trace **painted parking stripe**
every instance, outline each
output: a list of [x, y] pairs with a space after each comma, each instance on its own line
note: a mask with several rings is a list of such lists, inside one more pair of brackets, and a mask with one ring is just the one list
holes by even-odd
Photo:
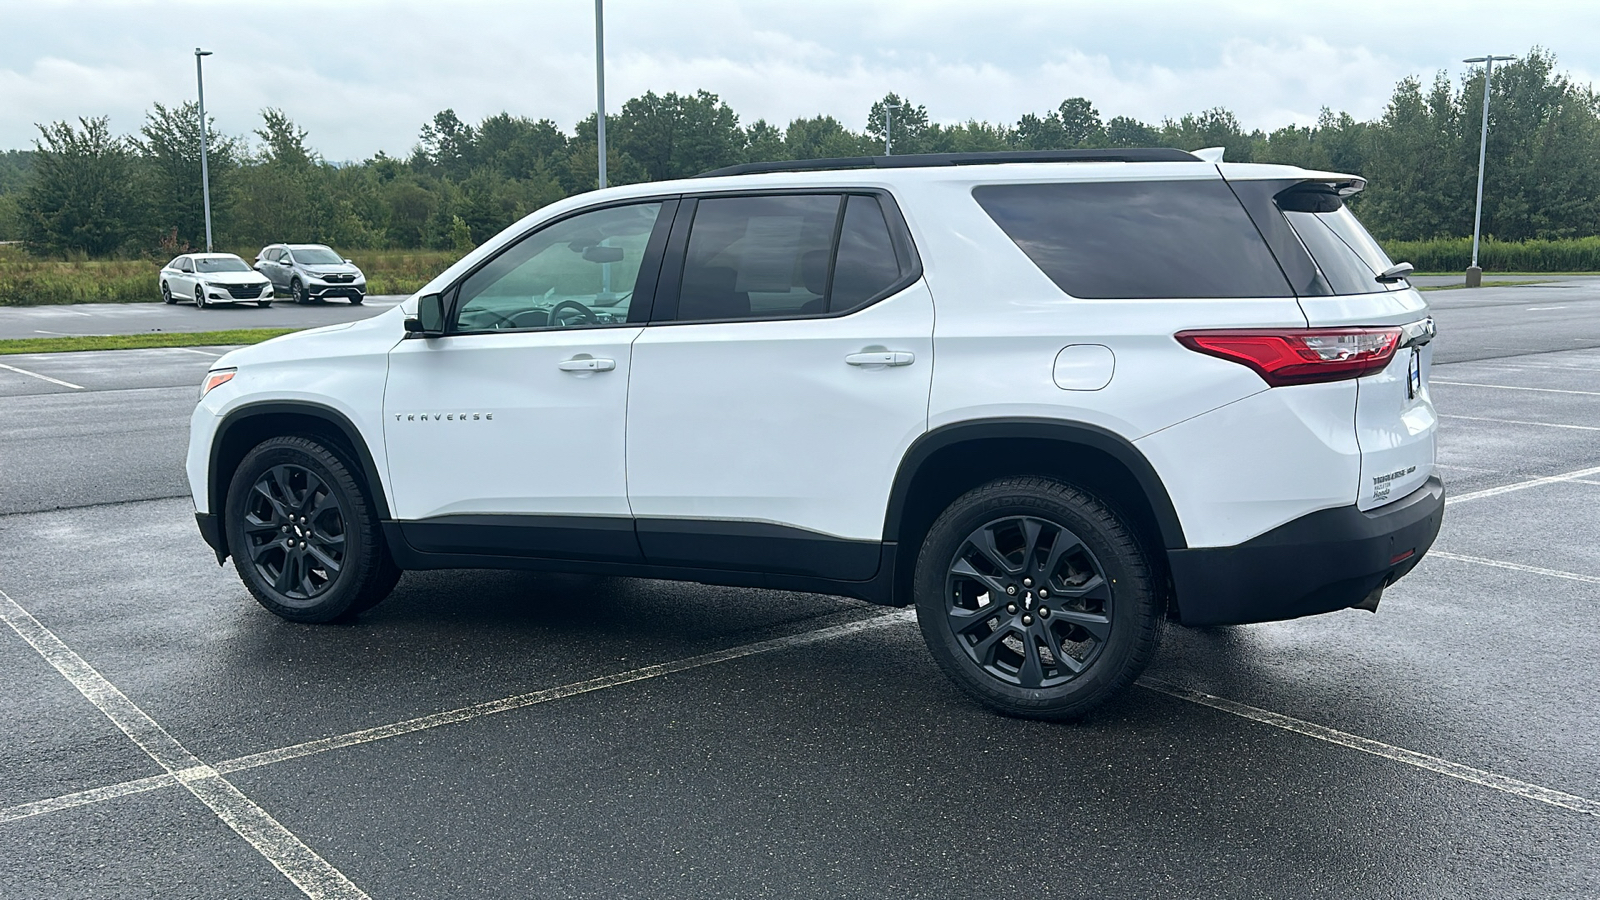
[[1600, 426], [1595, 426], [1506, 419], [1486, 417], [1470, 416], [1455, 414], [1440, 414], [1440, 418], [1449, 419], [1457, 419], [1497, 423], [1547, 427], [1589, 431], [1600, 431]]
[[1600, 577], [1493, 559], [1452, 553], [1433, 549], [1428, 552], [1427, 558], [1438, 558], [1499, 568], [1514, 571], [1600, 585]]
[[1593, 467], [1562, 474], [1542, 477], [1453, 496], [1447, 497], [1445, 503], [1449, 505], [1503, 494], [1539, 486], [1563, 482], [1576, 481], [1600, 474], [1600, 467]]
[[1142, 679], [1137, 683], [1151, 690], [1262, 724], [1370, 754], [1519, 797], [1595, 816], [1600, 816], [1600, 801], [1560, 791], [1334, 729], [1288, 716], [1152, 679]]
[[[645, 667], [408, 720], [231, 759], [212, 767], [220, 776], [334, 750], [480, 718], [486, 716], [773, 651], [797, 647], [860, 633], [876, 628], [915, 621], [914, 611], [902, 610], [824, 628]], [[180, 784], [176, 775], [167, 774], [149, 777], [0, 809], [0, 823], [87, 805]]]
[[1574, 395], [1600, 396], [1600, 392], [1565, 389], [1560, 389], [1503, 385], [1480, 383], [1445, 381], [1434, 379], [1429, 379], [1429, 385], [1438, 384], [1456, 386], [1464, 386], [1516, 391], [1552, 393]]
[[75, 384], [48, 376], [12, 366], [4, 364], [0, 364], [0, 368], [55, 384], [61, 386], [78, 390], [86, 390], [83, 386]]
[[368, 895], [216, 771], [193, 755], [99, 672], [0, 589], [0, 617], [129, 738], [262, 855], [304, 893], [315, 900], [348, 898], [365, 900]]

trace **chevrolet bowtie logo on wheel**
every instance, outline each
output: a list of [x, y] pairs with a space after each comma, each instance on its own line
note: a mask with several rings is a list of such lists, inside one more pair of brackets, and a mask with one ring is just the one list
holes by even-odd
[[470, 421], [492, 421], [494, 417], [493, 413], [463, 412], [453, 413], [394, 414], [395, 421], [457, 421], [461, 422]]

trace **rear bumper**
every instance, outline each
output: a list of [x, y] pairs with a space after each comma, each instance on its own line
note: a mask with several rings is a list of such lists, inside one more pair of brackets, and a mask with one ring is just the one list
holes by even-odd
[[1430, 548], [1441, 526], [1444, 502], [1443, 482], [1434, 475], [1420, 488], [1404, 498], [1366, 513], [1353, 506], [1316, 511], [1236, 546], [1168, 551], [1180, 622], [1186, 625], [1225, 625], [1280, 620], [1345, 609], [1408, 573]]

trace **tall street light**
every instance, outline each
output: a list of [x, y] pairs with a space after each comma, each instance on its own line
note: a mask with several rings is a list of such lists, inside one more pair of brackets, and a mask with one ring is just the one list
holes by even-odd
[[1466, 273], [1466, 287], [1481, 287], [1482, 269], [1478, 266], [1482, 204], [1483, 200], [1484, 176], [1492, 68], [1495, 61], [1506, 61], [1513, 60], [1517, 57], [1488, 55], [1487, 56], [1467, 59], [1462, 61], [1469, 64], [1485, 63], [1485, 78], [1477, 185], [1471, 264]]
[[202, 57], [212, 55], [212, 51], [205, 51], [197, 47], [194, 52], [196, 60], [197, 82], [199, 106], [200, 132], [200, 143], [202, 170], [202, 183], [206, 237], [206, 251], [211, 253], [213, 246], [207, 151], [207, 125], [204, 107], [203, 90]]
[[901, 108], [900, 104], [891, 103], [886, 100], [883, 105], [885, 110], [885, 156], [892, 156], [892, 116], [894, 110]]
[[598, 186], [603, 189], [607, 186], [606, 113], [604, 93], [603, 9], [603, 0], [595, 0], [595, 30], [597, 89], [597, 132], [598, 154]]

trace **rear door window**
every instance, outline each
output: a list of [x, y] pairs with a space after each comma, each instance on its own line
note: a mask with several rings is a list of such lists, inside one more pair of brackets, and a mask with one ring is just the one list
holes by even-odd
[[1232, 191], [1220, 180], [983, 185], [973, 190], [975, 200], [1041, 271], [1069, 296], [1088, 299], [1283, 297], [1294, 295], [1276, 261]]
[[859, 308], [880, 297], [900, 280], [903, 273], [880, 202], [875, 196], [853, 195], [847, 197], [828, 304], [828, 312], [842, 312]]
[[842, 200], [838, 194], [707, 198], [699, 201], [690, 233], [676, 319], [683, 321], [787, 317], [825, 312], [832, 246]]

